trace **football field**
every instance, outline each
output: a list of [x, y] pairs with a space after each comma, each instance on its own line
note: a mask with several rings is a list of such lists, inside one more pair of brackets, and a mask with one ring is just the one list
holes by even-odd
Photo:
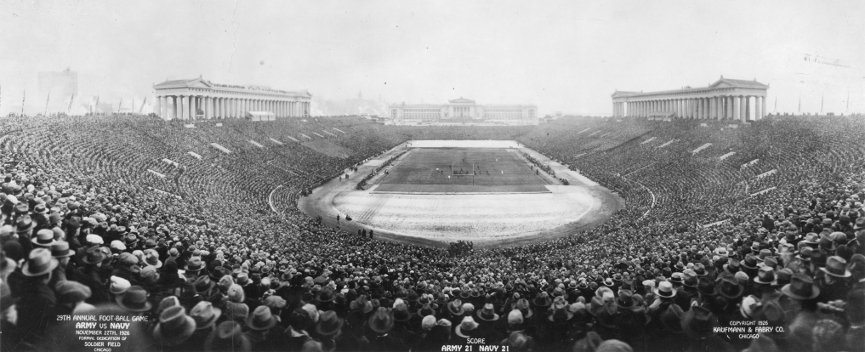
[[[336, 178], [315, 189], [310, 196], [300, 198], [298, 207], [307, 214], [321, 216], [324, 222], [354, 233], [359, 229], [374, 230], [377, 239], [436, 246], [459, 240], [469, 240], [479, 247], [509, 246], [564, 236], [601, 223], [624, 205], [621, 199], [603, 187], [561, 164], [514, 141], [484, 140], [411, 140], [365, 162], [347, 178]], [[550, 167], [554, 175], [537, 171], [526, 155]], [[375, 170], [379, 173], [360, 189], [357, 184]], [[391, 160], [386, 173], [379, 168]], [[568, 184], [562, 184], [559, 179], [566, 179]]]
[[458, 193], [465, 192], [496, 193], [500, 192], [509, 193], [549, 192], [545, 185], [549, 184], [516, 149], [490, 148], [415, 148], [390, 167], [387, 174], [380, 181], [374, 192], [413, 193]]

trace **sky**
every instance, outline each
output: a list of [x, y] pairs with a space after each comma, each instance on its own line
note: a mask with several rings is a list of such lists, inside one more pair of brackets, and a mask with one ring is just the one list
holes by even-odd
[[40, 1], [0, 0], [0, 116], [19, 109], [26, 90], [27, 112], [36, 112], [46, 99], [38, 94], [38, 72], [70, 69], [78, 73], [79, 99], [116, 103], [123, 99], [152, 97], [152, 85], [168, 79], [203, 78], [220, 83], [262, 85], [285, 90], [307, 90], [315, 96], [328, 99], [369, 98], [394, 103], [442, 103], [457, 97], [473, 98], [480, 104], [537, 104], [540, 113], [611, 114], [611, 94], [616, 90], [650, 91], [705, 86], [721, 78], [753, 79], [769, 84], [767, 112], [819, 112], [822, 104], [824, 112], [865, 112], [865, 1], [738, 1], [642, 1], [413, 1], [409, 0], [331, 1], [123, 1]]

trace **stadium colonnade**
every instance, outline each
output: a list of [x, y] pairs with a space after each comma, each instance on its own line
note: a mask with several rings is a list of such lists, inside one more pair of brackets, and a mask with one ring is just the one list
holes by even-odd
[[218, 84], [199, 77], [194, 79], [170, 80], [154, 85], [156, 103], [154, 108], [157, 115], [165, 119], [177, 119], [188, 120], [222, 118], [245, 118], [249, 112], [260, 113], [271, 113], [275, 118], [296, 117], [309, 117], [311, 96], [308, 91], [294, 92], [273, 89], [266, 87]]
[[722, 76], [718, 81], [706, 87], [686, 87], [681, 89], [651, 92], [617, 91], [612, 94], [613, 113], [614, 117], [672, 117], [697, 119], [735, 120], [746, 121], [762, 119], [766, 114], [766, 93], [769, 86], [760, 82], [726, 78]]

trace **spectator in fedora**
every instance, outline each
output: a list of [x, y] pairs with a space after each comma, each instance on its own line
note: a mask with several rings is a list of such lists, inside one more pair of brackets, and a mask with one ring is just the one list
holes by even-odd
[[[196, 330], [188, 339], [190, 346], [203, 346], [207, 338], [216, 328], [216, 323], [220, 318], [222, 313], [221, 309], [214, 307], [210, 302], [202, 301], [197, 304], [189, 311], [189, 315], [195, 322]], [[174, 296], [170, 296], [176, 304], [179, 306], [179, 301]]]
[[251, 313], [246, 322], [248, 330], [246, 333], [256, 350], [272, 350], [278, 348], [281, 344], [281, 333], [284, 329], [279, 322], [278, 318], [272, 314], [270, 308], [261, 304]]
[[164, 310], [160, 315], [157, 323], [153, 331], [153, 337], [157, 345], [164, 349], [168, 348], [171, 350], [186, 350], [192, 347], [198, 346], [189, 346], [185, 344], [195, 332], [196, 326], [194, 319], [186, 314], [185, 308], [178, 306], [173, 306]]
[[43, 337], [48, 324], [57, 319], [54, 315], [57, 300], [54, 290], [47, 285], [51, 279], [51, 273], [59, 264], [57, 260], [51, 256], [51, 252], [44, 248], [36, 248], [30, 252], [27, 260], [22, 267], [21, 273], [24, 277], [16, 291], [13, 287], [12, 292], [22, 292], [16, 306], [19, 312], [26, 313], [18, 315], [17, 327], [22, 334], [21, 339], [25, 342], [33, 344], [38, 342]]
[[389, 351], [398, 350], [404, 350], [408, 348], [408, 343], [397, 337], [390, 335], [390, 332], [393, 328], [395, 323], [393, 310], [383, 307], [379, 307], [370, 317], [368, 321], [368, 331], [362, 344], [366, 345], [366, 348], [370, 350], [385, 350]]

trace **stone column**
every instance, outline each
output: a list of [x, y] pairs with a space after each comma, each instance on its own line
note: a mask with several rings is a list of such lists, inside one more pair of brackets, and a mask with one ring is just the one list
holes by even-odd
[[714, 119], [719, 120], [721, 120], [722, 116], [721, 115], [721, 110], [722, 104], [721, 97], [716, 96], [714, 99], [714, 109], [713, 113], [714, 115]]
[[717, 111], [717, 120], [723, 120], [724, 116], [724, 100], [723, 96], [716, 97], [717, 101], [716, 109]]
[[187, 118], [185, 110], [186, 104], [186, 96], [179, 96], [178, 113], [178, 119], [183, 120]]
[[763, 97], [759, 96], [755, 96], [755, 114], [754, 121], [762, 119], [763, 115]]
[[707, 119], [713, 119], [714, 117], [713, 111], [714, 107], [714, 98], [712, 97], [708, 98], [707, 99]]
[[196, 116], [196, 102], [197, 96], [192, 95], [190, 96], [189, 97], [189, 105], [187, 109], [188, 110], [189, 118], [190, 121], [194, 121]]
[[691, 98], [692, 99], [688, 99], [688, 114], [690, 119], [696, 119], [696, 116], [695, 99]]
[[196, 121], [197, 109], [197, 96], [191, 96], [190, 99], [190, 110], [189, 108], [190, 116], [190, 120], [194, 121], [195, 119]]
[[766, 96], [762, 96], [761, 98], [762, 112], [761, 119], [767, 115], [766, 104]]
[[724, 118], [724, 102], [723, 97], [715, 97], [715, 119], [718, 120], [723, 120]]

